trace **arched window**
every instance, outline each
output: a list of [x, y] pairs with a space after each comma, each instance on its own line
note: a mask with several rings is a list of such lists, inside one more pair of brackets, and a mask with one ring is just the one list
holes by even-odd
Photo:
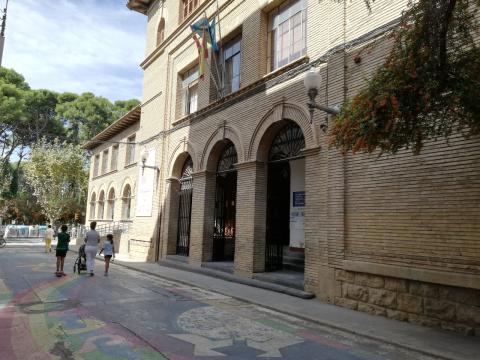
[[99, 196], [98, 203], [98, 208], [97, 219], [103, 219], [104, 217], [104, 211], [105, 195], [103, 190], [102, 190]]
[[162, 17], [159, 24], [157, 32], [157, 46], [161, 44], [164, 40], [165, 30], [165, 19]]
[[125, 220], [129, 220], [131, 215], [131, 188], [129, 184], [127, 184], [124, 189], [122, 197], [122, 219]]
[[95, 215], [96, 201], [96, 194], [94, 191], [91, 196], [90, 203], [90, 219], [95, 219]]
[[115, 190], [112, 188], [109, 193], [108, 198], [107, 215], [107, 219], [112, 220], [114, 219], [115, 198]]

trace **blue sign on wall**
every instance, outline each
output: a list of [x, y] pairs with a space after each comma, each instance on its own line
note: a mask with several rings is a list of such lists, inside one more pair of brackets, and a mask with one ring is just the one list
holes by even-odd
[[301, 191], [297, 192], [293, 192], [293, 207], [301, 207], [305, 206], [305, 191]]

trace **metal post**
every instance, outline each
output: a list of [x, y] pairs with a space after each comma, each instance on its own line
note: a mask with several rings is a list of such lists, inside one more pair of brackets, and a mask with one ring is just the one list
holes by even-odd
[[1, 19], [0, 32], [0, 68], [2, 65], [3, 52], [5, 40], [5, 32], [7, 15], [8, 1], [10, 0], [6, 0], [6, 4], [4, 10], [2, 11], [3, 15]]

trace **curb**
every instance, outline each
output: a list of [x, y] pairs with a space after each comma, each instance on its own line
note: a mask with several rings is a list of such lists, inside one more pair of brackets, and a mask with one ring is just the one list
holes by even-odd
[[[350, 328], [326, 321], [302, 315], [294, 312], [269, 305], [262, 302], [238, 296], [233, 296], [220, 290], [215, 289], [210, 291], [212, 291], [243, 301], [294, 317], [320, 325], [376, 341], [389, 345], [393, 345], [406, 350], [443, 360], [467, 360], [463, 357], [448, 357], [434, 351], [429, 351], [406, 344], [382, 337], [350, 329]], [[198, 287], [199, 285], [192, 282], [177, 279], [171, 276], [160, 274], [146, 270], [131, 266], [125, 263], [119, 262], [114, 262], [113, 264], [135, 271], [156, 277], [162, 278], [183, 284]], [[104, 259], [100, 256], [96, 256], [97, 259], [102, 260]], [[158, 263], [159, 266], [169, 267], [162, 264]], [[73, 252], [78, 253], [78, 250], [70, 250]], [[189, 270], [178, 269], [182, 271], [187, 271]]]

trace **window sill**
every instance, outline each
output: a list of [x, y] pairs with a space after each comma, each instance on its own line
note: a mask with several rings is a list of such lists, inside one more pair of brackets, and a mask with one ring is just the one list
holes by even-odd
[[92, 177], [92, 180], [95, 180], [100, 178], [105, 177], [112, 174], [117, 172], [119, 170], [112, 170], [112, 171], [104, 173], [105, 174], [98, 175], [94, 177]]
[[268, 78], [269, 80], [273, 77], [275, 77], [285, 72], [286, 71], [290, 70], [295, 67], [304, 63], [308, 63], [309, 59], [308, 55], [303, 55], [303, 56], [274, 70], [271, 71], [262, 77], [265, 78], [263, 79]]
[[129, 164], [125, 166], [124, 165], [124, 169], [126, 169], [134, 167], [137, 165], [137, 162], [135, 162], [130, 164]]

